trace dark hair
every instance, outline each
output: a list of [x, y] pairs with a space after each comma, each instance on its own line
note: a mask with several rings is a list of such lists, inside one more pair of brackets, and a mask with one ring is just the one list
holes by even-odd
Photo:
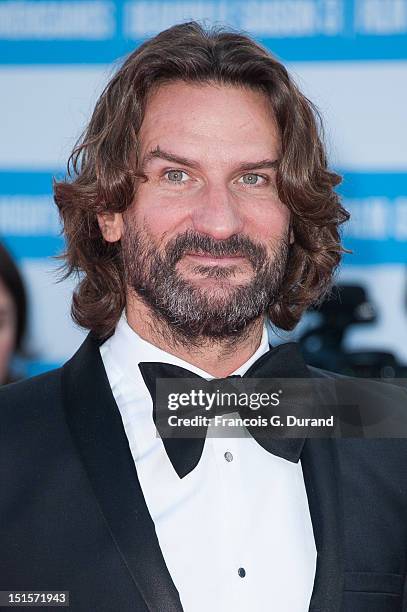
[[300, 92], [289, 76], [284, 66], [265, 49], [245, 35], [217, 27], [207, 30], [194, 21], [171, 27], [144, 43], [129, 56], [101, 94], [89, 124], [68, 162], [68, 180], [54, 183], [55, 197], [63, 223], [67, 246], [65, 254], [64, 278], [73, 273], [83, 273], [73, 297], [72, 316], [77, 323], [103, 337], [112, 332], [125, 305], [126, 295], [120, 242], [108, 243], [102, 238], [95, 213], [125, 211], [134, 199], [138, 179], [138, 135], [149, 94], [160, 84], [176, 80], [198, 83], [214, 82], [248, 87], [264, 92], [272, 105], [281, 138], [281, 157], [277, 171], [277, 186], [280, 199], [291, 209], [295, 241], [291, 248], [281, 294], [268, 313], [273, 325], [288, 330], [294, 327], [307, 307], [320, 301], [330, 288], [333, 274], [345, 249], [340, 245], [339, 225], [350, 218], [333, 189], [342, 179], [328, 169], [321, 133], [322, 127], [318, 112], [311, 102]]
[[16, 310], [16, 329], [15, 352], [21, 352], [23, 341], [26, 329], [27, 309], [27, 297], [23, 281], [20, 273], [14, 261], [4, 245], [0, 244], [0, 280], [12, 297]]

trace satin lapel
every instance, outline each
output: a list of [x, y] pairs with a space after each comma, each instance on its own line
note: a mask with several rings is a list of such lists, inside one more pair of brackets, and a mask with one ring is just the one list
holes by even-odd
[[339, 612], [341, 608], [343, 585], [343, 510], [340, 489], [340, 478], [336, 453], [335, 439], [311, 439], [306, 440], [301, 456], [301, 461], [314, 533], [317, 552], [317, 564], [313, 591], [309, 608], [310, 612]]
[[[310, 612], [340, 612], [341, 608], [343, 585], [343, 510], [340, 489], [340, 478], [335, 439], [326, 439], [310, 438], [306, 439], [294, 439], [302, 467], [317, 551], [317, 562], [314, 586], [309, 609]], [[281, 372], [273, 369], [274, 377], [321, 378], [319, 374], [305, 364], [299, 346], [291, 343], [277, 346], [281, 362]], [[333, 385], [327, 385], [319, 399], [328, 404], [338, 402]], [[317, 394], [322, 393], [321, 388], [317, 386]], [[267, 377], [267, 371], [263, 374]]]
[[160, 549], [154, 525], [145, 502], [118, 409], [111, 391], [99, 351], [98, 342], [89, 334], [79, 350], [63, 368], [62, 383], [68, 423], [93, 489], [113, 539], [134, 581], [142, 595], [149, 610], [156, 612], [183, 612], [178, 592], [170, 576]]

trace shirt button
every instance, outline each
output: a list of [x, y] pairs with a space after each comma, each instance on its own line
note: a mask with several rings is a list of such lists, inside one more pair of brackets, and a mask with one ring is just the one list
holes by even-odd
[[241, 566], [238, 570], [238, 573], [241, 578], [245, 577], [246, 573], [245, 569], [242, 567]]
[[225, 460], [229, 462], [231, 462], [233, 460], [233, 456], [231, 452], [228, 451], [224, 453]]

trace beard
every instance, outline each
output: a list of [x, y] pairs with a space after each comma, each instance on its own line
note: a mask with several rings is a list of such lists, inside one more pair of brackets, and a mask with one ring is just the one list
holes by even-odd
[[[241, 338], [250, 328], [252, 323], [266, 312], [278, 299], [287, 265], [289, 248], [288, 234], [272, 247], [270, 255], [266, 247], [242, 235], [236, 235], [224, 240], [216, 240], [207, 235], [202, 235], [190, 230], [177, 236], [166, 244], [161, 254], [146, 230], [142, 231], [132, 225], [127, 218], [122, 239], [122, 254], [126, 286], [138, 295], [148, 307], [155, 321], [165, 328], [178, 342], [197, 344], [198, 340], [220, 341]], [[218, 256], [244, 256], [252, 269], [252, 279], [235, 285], [229, 281], [239, 272], [239, 265], [195, 265], [192, 271], [198, 282], [184, 278], [176, 266], [188, 252]], [[199, 279], [215, 279], [210, 285], [199, 286]]]

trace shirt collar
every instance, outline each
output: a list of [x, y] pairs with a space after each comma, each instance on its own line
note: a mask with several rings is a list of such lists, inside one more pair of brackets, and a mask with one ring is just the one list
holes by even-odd
[[[130, 326], [123, 311], [114, 333], [105, 343], [109, 348], [113, 360], [123, 373], [132, 379], [139, 380], [140, 374], [138, 366], [139, 362], [158, 362], [169, 363], [189, 370], [207, 379], [211, 379], [215, 377], [200, 368], [156, 346], [140, 337]], [[262, 337], [259, 347], [249, 359], [231, 374], [243, 375], [251, 366], [260, 357], [269, 350], [269, 341], [266, 323], [264, 321]]]

